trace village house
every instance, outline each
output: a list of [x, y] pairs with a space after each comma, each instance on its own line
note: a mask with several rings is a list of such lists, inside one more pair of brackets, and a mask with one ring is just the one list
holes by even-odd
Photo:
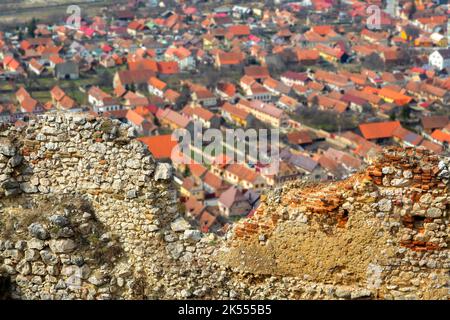
[[229, 82], [221, 82], [219, 83], [218, 83], [216, 88], [215, 91], [218, 96], [223, 100], [233, 102], [236, 98], [237, 94], [237, 90], [235, 85], [233, 83]]
[[166, 102], [174, 106], [176, 106], [178, 107], [180, 101], [181, 95], [181, 94], [171, 89], [167, 89], [164, 93], [163, 97]]
[[221, 177], [214, 174], [210, 171], [207, 171], [204, 175], [202, 179], [203, 183], [203, 186], [207, 196], [216, 198], [220, 197], [221, 194], [230, 187], [230, 186], [231, 185], [224, 181]]
[[174, 61], [178, 63], [180, 69], [183, 70], [190, 70], [195, 68], [196, 64], [196, 62], [194, 56], [191, 51], [183, 47], [169, 47], [164, 54], [164, 57], [166, 61]]
[[314, 181], [320, 181], [326, 178], [326, 174], [317, 161], [306, 155], [302, 153], [297, 152], [288, 148], [284, 148], [280, 153], [280, 159], [293, 165], [296, 169], [298, 177], [304, 179]]
[[61, 100], [57, 106], [60, 110], [74, 112], [80, 112], [81, 110], [80, 106], [78, 105], [76, 101], [67, 95], [65, 95]]
[[36, 59], [32, 59], [29, 63], [28, 67], [30, 71], [31, 71], [37, 75], [39, 76], [44, 72], [45, 68], [42, 64], [39, 63]]
[[156, 115], [162, 126], [163, 125], [168, 126], [170, 129], [175, 130], [181, 128], [186, 128], [189, 122], [190, 122], [189, 118], [177, 112], [172, 110], [169, 108], [163, 110], [159, 109]]
[[55, 65], [54, 74], [57, 79], [62, 80], [75, 80], [79, 78], [79, 68], [77, 63], [70, 61], [69, 61]]
[[167, 86], [167, 84], [159, 79], [155, 77], [151, 77], [148, 81], [148, 90], [150, 94], [155, 95], [162, 98], [164, 95], [164, 91], [166, 90]]
[[243, 127], [247, 127], [248, 121], [249, 121], [250, 113], [227, 102], [221, 107], [221, 113], [223, 118], [226, 120], [236, 124], [237, 125]]
[[379, 122], [359, 124], [359, 128], [363, 137], [368, 140], [375, 142], [379, 144], [385, 142], [390, 139], [393, 138], [395, 130], [401, 126], [400, 121], [390, 121], [386, 122]]
[[319, 56], [323, 58], [325, 60], [332, 63], [345, 63], [349, 60], [349, 55], [344, 51], [340, 48], [332, 48], [328, 46], [321, 44], [317, 44], [315, 48], [319, 53]]
[[19, 61], [18, 61], [12, 56], [6, 56], [3, 60], [3, 66], [4, 70], [13, 73], [23, 73], [24, 71]]
[[192, 101], [198, 104], [200, 104], [207, 108], [215, 107], [217, 104], [217, 99], [215, 95], [209, 90], [205, 88], [195, 88], [194, 90], [193, 88], [191, 95]]
[[196, 200], [203, 201], [205, 198], [205, 192], [203, 189], [202, 183], [198, 183], [194, 178], [195, 177], [186, 177], [188, 178], [184, 178], [180, 187], [180, 194], [182, 198], [182, 199], [195, 198]]
[[266, 67], [256, 65], [252, 65], [244, 68], [244, 75], [262, 83], [263, 81], [264, 80], [270, 77], [270, 73]]
[[440, 116], [441, 115], [438, 115], [434, 116], [423, 116], [421, 119], [421, 123], [423, 130], [426, 134], [430, 134], [436, 129], [441, 129], [441, 130], [447, 126], [450, 122], [449, 117], [444, 115]]
[[20, 105], [20, 111], [23, 113], [39, 113], [44, 111], [44, 110], [41, 104], [28, 93], [24, 87], [20, 87], [16, 94], [15, 93], [16, 98]]
[[157, 62], [158, 72], [161, 77], [162, 77], [179, 74], [178, 73], [180, 72], [179, 68], [179, 64], [175, 61], [159, 61]]
[[245, 100], [240, 100], [236, 106], [241, 109], [245, 110], [261, 121], [266, 123], [276, 128], [284, 127], [287, 126], [287, 122], [288, 118], [284, 111], [269, 103], [264, 103], [260, 101], [256, 100], [251, 101]]
[[283, 110], [285, 110], [293, 112], [301, 105], [297, 100], [287, 95], [284, 95], [284, 93], [276, 103], [276, 106]]
[[284, 94], [282, 95], [287, 95], [291, 92], [291, 88], [282, 82], [276, 80], [270, 77], [266, 79], [265, 79], [262, 85], [274, 95], [278, 96]]
[[123, 105], [131, 109], [135, 107], [141, 106], [145, 106], [149, 104], [148, 98], [139, 93], [135, 93], [131, 91], [128, 91], [123, 97], [124, 103], [123, 101]]
[[188, 105], [180, 112], [187, 117], [192, 121], [200, 123], [203, 128], [220, 128], [220, 118], [213, 113], [206, 109], [200, 106], [194, 106], [196, 105], [190, 106]]
[[244, 193], [234, 186], [229, 188], [229, 189], [222, 193], [218, 200], [218, 204], [221, 215], [228, 218], [235, 216], [245, 216], [249, 213], [252, 208], [251, 204], [249, 202], [245, 196]]
[[233, 185], [239, 185], [242, 189], [247, 190], [251, 189], [258, 193], [262, 192], [266, 186], [266, 182], [264, 178], [259, 174], [242, 164], [233, 163], [233, 164], [228, 165], [224, 171], [223, 176], [224, 180]]
[[305, 49], [296, 47], [294, 50], [295, 55], [297, 60], [301, 65], [308, 66], [314, 65], [316, 63], [320, 60], [320, 56], [318, 50], [314, 49]]
[[54, 86], [50, 91], [51, 100], [54, 105], [57, 106], [65, 96], [66, 95], [64, 91], [58, 86]]
[[[273, 97], [272, 93], [264, 86], [252, 79], [251, 81], [251, 85], [244, 89], [245, 97], [245, 99], [250, 100], [256, 100], [264, 102], [271, 102]], [[250, 79], [252, 78], [248, 78], [246, 79]], [[241, 79], [241, 83], [243, 83], [242, 81]]]
[[233, 68], [238, 70], [242, 69], [243, 65], [243, 54], [240, 52], [229, 52], [219, 51], [215, 56], [215, 64], [216, 68], [220, 69], [223, 68]]
[[393, 132], [393, 136], [394, 140], [395, 141], [401, 145], [407, 147], [416, 147], [420, 145], [424, 138], [421, 136], [415, 133], [400, 126], [396, 128]]
[[155, 76], [155, 72], [148, 70], [138, 70], [134, 71], [128, 70], [121, 71], [117, 71], [115, 75], [113, 81], [113, 86], [115, 89], [119, 87], [126, 88], [124, 89], [129, 90], [133, 87], [137, 87], [143, 85], [148, 86], [148, 82], [151, 77]]
[[398, 105], [399, 106], [403, 106], [409, 104], [413, 99], [410, 97], [402, 93], [386, 87], [384, 87], [380, 90], [379, 90], [374, 91], [379, 93], [377, 94], [387, 102], [390, 103], [394, 103]]
[[291, 71], [287, 71], [280, 76], [280, 80], [285, 84], [291, 88], [294, 84], [304, 86], [310, 80], [307, 74], [308, 73], [299, 73]]
[[450, 49], [439, 49], [441, 50], [436, 50], [430, 54], [429, 59], [429, 64], [439, 70], [448, 69], [450, 69]]
[[263, 176], [266, 180], [269, 185], [274, 186], [283, 184], [289, 181], [295, 181], [302, 178], [305, 174], [296, 166], [289, 161], [279, 160], [279, 168], [275, 174], [263, 174]]
[[113, 97], [96, 86], [92, 86], [88, 92], [88, 102], [93, 106], [93, 110], [98, 113], [101, 112], [106, 112], [110, 111], [121, 110], [125, 108], [121, 105], [119, 101]]

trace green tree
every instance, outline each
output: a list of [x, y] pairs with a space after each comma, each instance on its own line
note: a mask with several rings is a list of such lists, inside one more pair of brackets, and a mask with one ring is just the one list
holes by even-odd
[[98, 85], [102, 87], [107, 87], [112, 85], [113, 79], [111, 73], [106, 70], [103, 70], [98, 73]]
[[31, 37], [35, 37], [35, 32], [37, 28], [37, 19], [33, 17], [28, 26], [28, 35]]

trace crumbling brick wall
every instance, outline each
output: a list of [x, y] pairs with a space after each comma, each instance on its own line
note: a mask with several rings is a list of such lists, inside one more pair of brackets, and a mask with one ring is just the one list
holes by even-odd
[[[334, 183], [314, 184], [291, 183], [267, 198], [251, 218], [235, 226], [232, 245], [237, 250], [244, 250], [245, 246], [255, 248], [253, 251], [273, 252], [273, 269], [297, 276], [308, 271], [314, 272], [317, 281], [334, 281], [347, 282], [340, 271], [345, 270], [351, 274], [359, 273], [352, 285], [362, 285], [373, 291], [373, 295], [383, 298], [411, 298], [450, 297], [448, 286], [450, 260], [448, 259], [449, 231], [449, 159], [432, 154], [424, 149], [412, 148], [388, 148], [375, 158], [367, 168], [346, 180]], [[332, 260], [335, 253], [336, 266], [328, 276], [319, 273], [327, 273], [326, 269], [306, 267], [325, 264], [319, 259], [321, 252], [326, 252], [322, 258]], [[359, 269], [346, 264], [356, 260], [365, 267]], [[300, 261], [308, 255], [310, 260], [300, 262], [306, 266], [297, 268], [294, 260]], [[296, 239], [291, 229], [295, 229], [299, 225], [303, 226]], [[344, 260], [336, 256], [348, 254]], [[293, 252], [295, 247], [305, 252]], [[254, 255], [254, 260], [265, 259]], [[317, 250], [316, 255], [310, 255], [313, 250]], [[369, 251], [365, 259], [360, 258]], [[351, 251], [359, 246], [358, 252]], [[347, 276], [348, 281], [353, 276]], [[292, 255], [290, 259], [284, 257]], [[367, 244], [361, 245], [366, 240]]]

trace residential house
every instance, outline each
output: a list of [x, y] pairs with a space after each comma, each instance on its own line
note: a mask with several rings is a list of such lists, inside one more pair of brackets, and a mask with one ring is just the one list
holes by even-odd
[[78, 64], [72, 61], [66, 61], [68, 62], [61, 63], [56, 65], [54, 71], [55, 77], [60, 80], [75, 80], [79, 78], [79, 68]]
[[111, 111], [122, 110], [124, 107], [120, 104], [118, 100], [113, 97], [96, 86], [92, 86], [88, 92], [88, 99], [89, 103], [93, 106], [93, 110], [98, 113], [101, 112], [107, 112]]
[[34, 73], [39, 76], [44, 72], [45, 68], [42, 64], [40, 64], [37, 60], [33, 58], [29, 63], [28, 67], [30, 71]]
[[221, 177], [214, 174], [210, 171], [208, 171], [203, 175], [202, 180], [204, 189], [208, 195], [213, 195], [217, 198], [218, 197], [226, 190], [231, 186], [221, 178]]
[[244, 193], [234, 186], [233, 186], [221, 194], [218, 200], [218, 205], [221, 215], [227, 218], [235, 216], [245, 216], [251, 211], [252, 207], [248, 200], [245, 196]]
[[224, 180], [233, 185], [238, 185], [243, 189], [247, 190], [251, 189], [258, 193], [262, 192], [267, 185], [265, 179], [261, 175], [245, 166], [242, 164], [234, 163], [227, 166], [223, 174]]
[[178, 106], [181, 97], [180, 93], [176, 92], [176, 91], [171, 89], [167, 89], [164, 93], [163, 97], [167, 103], [171, 104], [172, 105]]
[[260, 101], [256, 100], [251, 101], [245, 100], [240, 100], [236, 106], [241, 109], [245, 110], [261, 121], [266, 123], [276, 128], [284, 127], [287, 126], [288, 117], [283, 110], [279, 109], [275, 105], [268, 103], [264, 103]]
[[396, 128], [393, 132], [394, 141], [395, 141], [404, 146], [409, 147], [416, 147], [420, 145], [424, 138], [421, 136], [412, 132], [412, 131], [406, 129], [400, 126]]
[[360, 124], [359, 127], [363, 137], [369, 141], [382, 142], [387, 140], [393, 138], [395, 130], [401, 126], [400, 121], [390, 121], [386, 122], [377, 122]]
[[179, 73], [179, 66], [178, 62], [174, 61], [158, 61], [157, 64], [158, 72], [161, 76], [165, 76], [177, 74]]
[[298, 174], [303, 179], [315, 181], [323, 180], [326, 176], [323, 170], [319, 165], [318, 161], [314, 160], [310, 156], [290, 150], [288, 147], [280, 151], [280, 159], [289, 163], [295, 166]]
[[192, 91], [191, 95], [193, 102], [203, 105], [205, 107], [213, 107], [217, 105], [217, 99], [216, 97], [211, 91], [204, 87], [200, 87], [202, 88], [194, 88]]
[[400, 92], [398, 92], [394, 90], [387, 87], [384, 87], [378, 91], [378, 95], [382, 98], [387, 102], [390, 103], [394, 103], [398, 105], [399, 106], [403, 106], [409, 104], [413, 99], [410, 97]]
[[150, 94], [155, 95], [162, 98], [167, 87], [167, 84], [163, 81], [155, 77], [151, 77], [148, 81], [148, 90]]
[[186, 177], [188, 178], [184, 178], [180, 187], [180, 194], [182, 199], [185, 199], [194, 198], [197, 200], [201, 201], [205, 199], [205, 193], [203, 189], [202, 183], [198, 183], [194, 178], [195, 177]]
[[436, 115], [438, 116], [425, 116], [421, 118], [421, 122], [422, 126], [423, 129], [426, 134], [430, 134], [436, 129], [442, 129], [446, 127], [449, 123], [450, 122], [448, 116], [440, 115]]
[[278, 169], [275, 174], [268, 174], [264, 173], [264, 170], [267, 165], [257, 165], [257, 170], [259, 170], [269, 186], [273, 186], [277, 185], [282, 184], [288, 181], [293, 181], [301, 177], [302, 173], [292, 164], [288, 162], [284, 161], [279, 161]]
[[3, 67], [5, 71], [13, 73], [23, 73], [24, 70], [23, 69], [19, 61], [18, 61], [12, 56], [6, 56], [3, 60]]
[[132, 92], [133, 91], [128, 91], [123, 97], [124, 101], [124, 105], [130, 108], [132, 108], [140, 106], [144, 106], [149, 105], [149, 101], [146, 97], [141, 94]]
[[148, 87], [148, 82], [150, 78], [155, 76], [157, 74], [151, 70], [136, 70], [134, 71], [128, 70], [117, 71], [113, 80], [113, 86], [115, 89], [119, 87], [126, 88], [124, 89], [129, 90], [135, 87], [144, 86]]
[[345, 63], [349, 60], [349, 55], [344, 51], [340, 48], [336, 47], [337, 48], [333, 48], [322, 44], [317, 44], [315, 48], [318, 52], [321, 57], [327, 61], [333, 63]]
[[233, 122], [239, 126], [246, 127], [248, 123], [250, 115], [251, 114], [247, 111], [243, 109], [237, 107], [227, 102], [222, 105], [221, 111], [222, 117], [228, 121]]
[[206, 109], [200, 106], [194, 106], [196, 105], [190, 106], [188, 105], [180, 112], [187, 117], [192, 121], [200, 123], [203, 128], [220, 128], [220, 118], [213, 113]]
[[313, 65], [319, 61], [320, 57], [318, 50], [312, 49], [306, 49], [296, 48], [295, 47], [294, 52], [298, 61], [301, 65], [308, 66]]
[[430, 54], [429, 59], [429, 64], [439, 70], [448, 69], [450, 69], [450, 49], [442, 49], [434, 51]]
[[177, 112], [172, 110], [169, 108], [163, 110], [159, 109], [156, 115], [161, 124], [167, 126], [173, 130], [181, 128], [186, 128], [190, 121], [189, 118]]
[[219, 96], [222, 100], [229, 101], [234, 101], [237, 95], [237, 92], [236, 87], [233, 83], [229, 82], [222, 82], [218, 83], [215, 91]]
[[183, 47], [169, 47], [166, 51], [164, 55], [166, 61], [174, 61], [178, 63], [180, 69], [183, 70], [189, 70], [194, 69], [196, 65], [195, 58], [191, 51]]
[[64, 91], [58, 86], [56, 86], [51, 89], [50, 94], [52, 101], [52, 103], [56, 106], [58, 106], [61, 101], [66, 95]]
[[57, 106], [60, 110], [74, 112], [80, 112], [81, 110], [76, 101], [67, 95], [65, 95], [61, 100]]
[[243, 54], [240, 52], [230, 52], [218, 51], [215, 56], [215, 66], [220, 69], [221, 68], [232, 68], [241, 69], [243, 66]]
[[41, 104], [28, 93], [25, 88], [21, 87], [20, 87], [18, 91], [16, 93], [16, 98], [20, 105], [20, 111], [23, 113], [39, 113], [44, 111], [44, 110]]
[[447, 132], [443, 130], [437, 129], [436, 130], [435, 129], [431, 135], [431, 137], [432, 141], [444, 147], [444, 149], [447, 149], [450, 144], [450, 133]]
[[245, 91], [245, 98], [249, 100], [256, 100], [264, 102], [271, 102], [273, 97], [271, 91], [262, 85], [258, 82], [254, 81]]
[[282, 95], [288, 95], [290, 92], [290, 87], [280, 81], [278, 81], [270, 77], [266, 78], [263, 82], [263, 86], [272, 93], [272, 94], [277, 96]]
[[270, 77], [270, 74], [267, 68], [262, 66], [253, 65], [244, 68], [244, 72], [245, 76], [249, 77], [257, 81], [261, 82], [266, 79]]
[[280, 109], [287, 110], [292, 112], [296, 110], [301, 104], [295, 99], [289, 96], [283, 94], [280, 98], [276, 104]]
[[304, 86], [310, 80], [307, 74], [308, 73], [300, 73], [291, 71], [287, 71], [280, 76], [280, 80], [285, 84], [291, 87], [295, 84], [298, 85]]

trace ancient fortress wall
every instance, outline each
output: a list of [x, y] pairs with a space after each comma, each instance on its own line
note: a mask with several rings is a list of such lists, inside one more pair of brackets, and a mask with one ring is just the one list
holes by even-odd
[[[358, 283], [366, 288], [372, 297], [395, 299], [450, 298], [449, 221], [450, 196], [448, 192], [449, 182], [449, 159], [429, 154], [426, 150], [393, 148], [386, 150], [365, 170], [344, 181], [319, 185], [303, 185], [299, 182], [287, 185], [268, 197], [252, 218], [236, 226], [232, 246], [247, 253], [248, 264], [255, 270], [294, 276], [304, 276], [322, 283]], [[343, 297], [351, 297], [351, 291], [341, 293]]]
[[0, 127], [0, 295], [21, 299], [143, 299], [192, 298], [251, 299], [449, 299], [449, 168], [448, 159], [434, 156], [420, 150], [388, 150], [368, 168], [345, 181], [323, 184], [290, 183], [263, 197], [262, 204], [253, 217], [235, 225], [225, 239], [201, 233], [190, 226], [183, 218], [171, 179], [170, 165], [156, 163], [143, 145], [136, 141], [134, 129], [117, 121], [74, 114], [66, 115], [56, 113], [33, 120], [25, 127]]

